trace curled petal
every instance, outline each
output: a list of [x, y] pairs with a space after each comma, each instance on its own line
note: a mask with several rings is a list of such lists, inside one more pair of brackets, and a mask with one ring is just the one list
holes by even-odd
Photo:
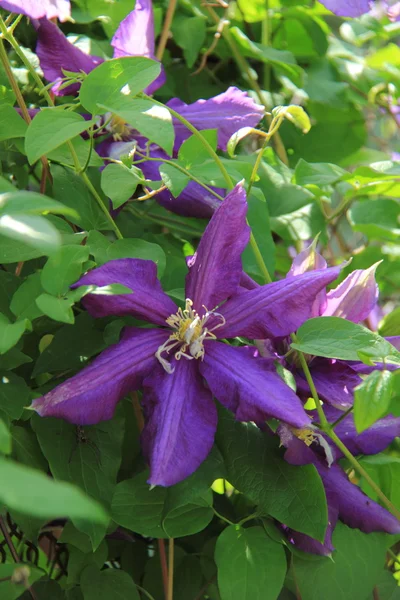
[[[121, 22], [110, 44], [114, 47], [114, 58], [118, 58], [126, 56], [144, 56], [155, 60], [154, 23], [154, 18], [152, 4], [151, 0], [136, 0], [135, 7]], [[159, 77], [145, 90], [146, 93], [151, 94], [164, 84], [166, 79], [163, 67]]]
[[[310, 246], [298, 254], [294, 259], [287, 275], [288, 278], [299, 275], [309, 271], [319, 270], [327, 268], [327, 264], [324, 258], [316, 251], [316, 245], [317, 239]], [[324, 288], [317, 296], [313, 305], [312, 316], [320, 316], [323, 312], [326, 302], [326, 291]]]
[[72, 84], [60, 91], [61, 79], [65, 76], [62, 70], [79, 73], [80, 72], [88, 73], [98, 65], [103, 62], [102, 58], [87, 55], [69, 41], [57, 26], [53, 23], [45, 19], [41, 19], [36, 24], [38, 39], [36, 50], [44, 76], [50, 82], [56, 82], [52, 89], [55, 94], [61, 96], [75, 94], [79, 91], [80, 84]]
[[[353, 405], [354, 399], [354, 388], [363, 381], [356, 372], [349, 366], [345, 363], [328, 359], [315, 359], [310, 364], [310, 368], [314, 383], [318, 393], [322, 400], [327, 403], [340, 409], [346, 409]], [[298, 390], [304, 394], [310, 396], [311, 392], [303, 373], [299, 372], [296, 377], [296, 382], [298, 386]]]
[[61, 21], [65, 21], [70, 18], [71, 9], [69, 0], [0, 0], [0, 8], [6, 11], [25, 15], [32, 19], [38, 19], [43, 18], [50, 19], [57, 18]]
[[170, 375], [159, 365], [144, 383], [144, 395], [143, 402], [145, 411], [146, 423], [142, 436], [143, 447], [150, 464], [150, 476], [149, 483], [153, 485], [170, 486], [191, 475], [206, 458], [212, 447], [217, 424], [217, 412], [210, 391], [205, 388], [195, 360], [191, 361], [184, 358], [175, 363], [175, 371]]
[[156, 364], [155, 353], [159, 346], [165, 342], [168, 336], [167, 332], [157, 329], [126, 328], [119, 343], [105, 350], [88, 366], [73, 377], [60, 384], [44, 396], [33, 401], [32, 408], [42, 416], [62, 418], [72, 423], [83, 425], [88, 425], [112, 418], [117, 402], [129, 392], [137, 389], [141, 386], [143, 379]]
[[[263, 117], [265, 109], [256, 103], [244, 92], [235, 87], [229, 87], [227, 91], [207, 100], [202, 99], [188, 105], [175, 97], [166, 104], [181, 115], [199, 130], [218, 128], [218, 149], [226, 150], [229, 139], [235, 132], [244, 127], [255, 127]], [[173, 118], [175, 133], [175, 152], [192, 133], [177, 119]]]
[[233, 347], [220, 343], [211, 341], [206, 343], [204, 361], [200, 363], [200, 370], [214, 395], [221, 403], [235, 414], [237, 419], [241, 421], [249, 421], [262, 422], [271, 417], [278, 418], [296, 427], [305, 427], [311, 423], [303, 408], [301, 401], [296, 395], [271, 368], [271, 361], [265, 359], [252, 357], [246, 348]]
[[157, 267], [153, 261], [127, 258], [113, 260], [87, 273], [76, 283], [70, 287], [74, 288], [84, 285], [108, 286], [117, 282], [132, 290], [132, 294], [108, 295], [87, 294], [82, 301], [85, 306], [93, 317], [102, 317], [110, 315], [116, 315], [121, 316], [130, 315], [158, 325], [164, 325], [167, 318], [177, 311], [177, 306], [163, 291], [157, 276]]
[[323, 316], [334, 316], [343, 318], [357, 323], [366, 319], [376, 304], [378, 297], [378, 287], [375, 280], [375, 273], [378, 263], [365, 270], [357, 270], [353, 272], [336, 288], [328, 292]]
[[321, 0], [321, 2], [327, 9], [331, 11], [335, 14], [339, 16], [354, 17], [358, 17], [369, 11], [371, 7], [371, 3], [370, 0]]
[[327, 269], [310, 272], [243, 292], [227, 301], [219, 310], [226, 320], [226, 325], [217, 330], [218, 337], [222, 338], [227, 337], [246, 336], [252, 339], [262, 339], [270, 337], [284, 337], [297, 330], [303, 322], [312, 316], [312, 309], [316, 296], [322, 290], [338, 276], [340, 267], [332, 267]]
[[190, 263], [190, 268], [186, 280], [186, 297], [193, 300], [194, 307], [199, 313], [204, 312], [203, 305], [209, 310], [214, 308], [221, 302], [236, 292], [242, 275], [242, 268], [241, 255], [249, 240], [250, 229], [246, 222], [247, 205], [245, 189], [239, 183], [227, 196], [212, 217], [201, 239], [197, 250]]

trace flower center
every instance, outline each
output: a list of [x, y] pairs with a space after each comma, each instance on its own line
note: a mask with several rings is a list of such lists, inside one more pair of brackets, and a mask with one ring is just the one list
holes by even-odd
[[303, 429], [291, 428], [294, 435], [308, 446], [309, 446], [318, 439], [314, 431], [310, 429], [306, 428]]
[[107, 128], [113, 135], [114, 141], [121, 141], [129, 136], [131, 132], [131, 128], [122, 118], [117, 115], [113, 114], [111, 120], [107, 126]]
[[[163, 353], [169, 354], [172, 349], [176, 360], [180, 360], [183, 357], [189, 360], [203, 358], [205, 353], [203, 342], [208, 339], [215, 341], [216, 337], [213, 332], [214, 331], [225, 324], [225, 320], [222, 315], [213, 311], [209, 311], [204, 307], [206, 312], [201, 318], [196, 311], [192, 308], [193, 304], [192, 300], [186, 298], [185, 309], [181, 308], [167, 319], [166, 323], [172, 328], [173, 332], [169, 337], [164, 344], [159, 347], [156, 353], [157, 358], [165, 370], [171, 374], [174, 370], [174, 368], [167, 359], [162, 356]], [[212, 315], [218, 317], [222, 320], [209, 330], [204, 326]]]

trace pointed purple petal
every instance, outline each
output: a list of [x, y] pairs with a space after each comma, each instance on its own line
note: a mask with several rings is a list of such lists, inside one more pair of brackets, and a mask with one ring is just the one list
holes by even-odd
[[311, 316], [313, 303], [318, 293], [322, 290], [337, 277], [340, 271], [340, 267], [334, 267], [323, 270], [311, 272], [262, 286], [240, 294], [227, 301], [219, 310], [226, 320], [226, 324], [215, 332], [219, 338], [229, 337], [244, 336], [254, 339], [263, 339], [269, 337], [283, 337], [297, 330], [299, 326]]
[[[117, 30], [112, 39], [111, 44], [114, 48], [114, 58], [118, 58], [128, 56], [143, 56], [155, 60], [154, 19], [152, 4], [151, 0], [136, 0], [135, 7], [121, 22]], [[148, 94], [152, 94], [165, 83], [166, 79], [164, 68], [161, 65], [161, 72], [157, 79], [144, 91]]]
[[217, 424], [217, 412], [210, 391], [205, 388], [198, 370], [198, 362], [182, 358], [179, 362], [175, 362], [175, 371], [170, 375], [159, 366], [144, 382], [144, 404], [146, 423], [142, 437], [144, 449], [150, 463], [150, 484], [155, 485], [170, 486], [191, 475], [206, 458], [212, 447]]
[[375, 272], [378, 265], [376, 264], [369, 269], [363, 270], [357, 270], [353, 272], [336, 288], [328, 292], [326, 305], [322, 316], [334, 316], [343, 318], [357, 323], [366, 319], [376, 304], [378, 297], [378, 287], [375, 280]]
[[88, 73], [92, 70], [99, 64], [103, 62], [102, 58], [87, 55], [69, 41], [55, 24], [45, 19], [41, 19], [38, 23], [37, 30], [38, 40], [36, 48], [36, 53], [39, 59], [42, 70], [47, 81], [52, 82], [56, 82], [52, 89], [55, 94], [61, 96], [65, 95], [76, 94], [80, 86], [79, 84], [73, 84], [61, 90], [59, 88], [61, 84], [61, 80], [64, 76], [62, 69], [73, 72], [81, 72]]
[[[225, 92], [207, 100], [202, 99], [188, 105], [175, 97], [166, 104], [186, 119], [199, 130], [218, 128], [218, 148], [225, 151], [230, 138], [235, 132], [244, 127], [255, 127], [263, 117], [265, 110], [262, 106], [257, 104], [244, 92], [235, 87], [229, 87]], [[191, 135], [190, 131], [175, 118], [173, 118], [175, 133], [175, 151], [177, 151], [183, 142]]]
[[70, 16], [71, 10], [69, 0], [0, 0], [0, 8], [6, 11], [22, 14], [34, 19], [44, 18], [49, 19], [57, 18], [61, 21], [66, 21]]
[[285, 421], [296, 427], [305, 427], [309, 425], [310, 421], [303, 408], [301, 401], [295, 394], [270, 367], [271, 362], [266, 359], [252, 357], [246, 348], [232, 347], [218, 342], [208, 341], [205, 346], [205, 358], [200, 364], [200, 371], [207, 382], [212, 392], [221, 403], [235, 414], [238, 420], [262, 422], [271, 416]]
[[369, 12], [371, 5], [370, 0], [321, 0], [321, 2], [327, 9], [331, 11], [335, 14], [339, 16], [356, 17], [360, 16], [365, 13]]
[[101, 287], [116, 283], [121, 284], [132, 290], [132, 294], [110, 295], [87, 294], [81, 301], [93, 317], [101, 317], [112, 315], [124, 316], [129, 315], [160, 325], [164, 325], [167, 318], [178, 310], [176, 305], [163, 291], [157, 276], [157, 267], [153, 261], [127, 258], [113, 260], [87, 273], [76, 283], [71, 287], [76, 288], [82, 285], [95, 285]]
[[[315, 359], [310, 364], [310, 368], [314, 383], [318, 393], [323, 401], [338, 408], [345, 409], [353, 405], [354, 399], [354, 388], [362, 382], [358, 374], [349, 366], [342, 362], [326, 359]], [[311, 392], [303, 373], [299, 372], [296, 377], [296, 381], [299, 391], [306, 395], [311, 396]]]
[[195, 310], [204, 314], [203, 306], [210, 310], [237, 291], [242, 274], [242, 268], [241, 255], [249, 240], [250, 229], [246, 222], [247, 207], [245, 190], [239, 183], [226, 197], [211, 219], [201, 239], [197, 250], [191, 261], [191, 265], [186, 280], [186, 297], [193, 301]]
[[41, 416], [62, 418], [72, 423], [83, 425], [93, 424], [112, 418], [117, 402], [129, 392], [138, 389], [141, 385], [143, 379], [157, 363], [155, 353], [160, 345], [164, 343], [168, 336], [168, 332], [157, 329], [126, 328], [119, 343], [112, 346], [100, 354], [92, 363], [77, 374], [59, 385], [44, 396], [33, 401], [32, 406]]
[[[367, 455], [371, 455], [376, 454], [382, 451], [398, 436], [400, 436], [400, 419], [390, 415], [383, 418], [378, 421], [365, 431], [360, 434], [357, 433], [354, 423], [354, 418], [351, 413], [335, 427], [335, 432], [338, 436], [345, 444], [349, 451], [354, 455], [362, 454]], [[332, 407], [326, 406], [325, 413], [329, 422], [332, 423], [338, 419], [344, 413]], [[336, 458], [342, 457], [341, 452], [335, 446], [334, 451]]]
[[[287, 275], [288, 278], [302, 274], [311, 271], [326, 269], [327, 268], [327, 264], [324, 258], [316, 250], [316, 239], [310, 246], [296, 256], [293, 261], [290, 269]], [[322, 314], [326, 304], [326, 291], [324, 288], [317, 296], [313, 304], [312, 315], [310, 316], [319, 316]]]

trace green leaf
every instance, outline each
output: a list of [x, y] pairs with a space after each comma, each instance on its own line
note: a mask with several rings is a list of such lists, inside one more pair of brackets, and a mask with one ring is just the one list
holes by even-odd
[[159, 63], [148, 58], [140, 57], [125, 57], [110, 60], [103, 63], [90, 72], [83, 82], [80, 89], [79, 98], [81, 103], [87, 111], [92, 114], [104, 114], [107, 110], [99, 107], [99, 102], [102, 105], [111, 105], [128, 96], [134, 96], [145, 89], [149, 84], [157, 78], [160, 73], [161, 67]]
[[18, 425], [14, 425], [12, 429], [13, 453], [13, 457], [19, 462], [33, 468], [46, 472], [48, 471], [48, 465], [46, 460], [42, 453], [36, 436], [32, 429]]
[[258, 506], [260, 511], [277, 519], [288, 526], [323, 541], [327, 523], [327, 510], [324, 487], [314, 466], [294, 466], [285, 462], [277, 440], [267, 435], [254, 425], [235, 422], [231, 414], [226, 411], [219, 410], [219, 418], [217, 434], [217, 445], [223, 457], [227, 471], [227, 479], [233, 486]]
[[22, 378], [13, 373], [9, 372], [0, 371], [0, 414], [6, 421], [19, 419], [23, 412], [24, 407], [30, 403], [31, 393], [29, 388]]
[[5, 193], [0, 195], [0, 214], [15, 215], [37, 215], [49, 213], [76, 217], [77, 213], [72, 209], [57, 201], [35, 192], [23, 191], [13, 191], [15, 192]]
[[69, 546], [68, 575], [68, 585], [78, 584], [83, 571], [89, 566], [93, 566], [97, 569], [101, 569], [107, 560], [108, 551], [107, 544], [104, 540], [97, 549], [93, 553], [90, 544], [87, 552], [82, 552], [79, 548]]
[[349, 212], [350, 222], [352, 223], [354, 230], [363, 233], [370, 239], [385, 239], [396, 242], [399, 238], [400, 234], [399, 220], [400, 216], [400, 206], [397, 201], [383, 198], [379, 198], [379, 200], [367, 200], [355, 203], [351, 208]]
[[65, 205], [75, 210], [78, 216], [69, 218], [72, 222], [87, 230], [93, 229], [104, 230], [109, 230], [111, 227], [109, 222], [82, 180], [77, 174], [70, 170], [60, 166], [53, 166], [51, 170], [53, 177], [53, 192], [55, 197]]
[[333, 535], [333, 545], [336, 549], [333, 554], [332, 559], [323, 557], [310, 559], [308, 554], [303, 558], [293, 555], [293, 565], [295, 577], [302, 600], [358, 600], [364, 600], [368, 597], [379, 578], [384, 566], [386, 546], [386, 534], [378, 533], [365, 534], [357, 529], [350, 529], [339, 521], [336, 526]]
[[302, 159], [300, 159], [296, 166], [294, 175], [296, 184], [301, 186], [310, 185], [324, 186], [333, 184], [341, 179], [341, 177], [347, 172], [336, 165], [328, 163], [309, 163]]
[[384, 416], [389, 407], [392, 394], [392, 372], [385, 370], [381, 371], [377, 370], [371, 373], [355, 388], [354, 395], [354, 421], [358, 433], [361, 433], [372, 425], [379, 419]]
[[385, 361], [396, 364], [400, 364], [400, 353], [387, 341], [377, 334], [362, 326], [338, 317], [318, 317], [307, 320], [297, 332], [297, 343], [291, 343], [291, 347], [308, 354], [343, 360], [362, 361], [371, 364]]
[[167, 499], [168, 492], [165, 488], [157, 487], [151, 490], [146, 481], [149, 473], [141, 473], [133, 478], [119, 483], [116, 488], [112, 503], [112, 517], [119, 524], [145, 536], [162, 538], [171, 537], [181, 537], [194, 534], [202, 530], [209, 524], [213, 517], [211, 492], [191, 499], [189, 503], [180, 502], [178, 497], [175, 506], [171, 506], [168, 512], [164, 515], [164, 505]]
[[0, 314], [0, 354], [4, 354], [17, 343], [23, 334], [26, 330], [31, 328], [30, 320], [26, 319], [21, 320], [14, 323], [10, 323], [8, 319], [5, 315]]
[[177, 15], [172, 24], [172, 31], [174, 40], [179, 47], [183, 49], [184, 58], [188, 67], [191, 68], [194, 64], [201, 48], [205, 40], [207, 19], [202, 16], [197, 16], [188, 18]]
[[40, 279], [41, 278], [40, 273], [35, 273], [28, 276], [24, 282], [20, 286], [13, 296], [11, 301], [10, 308], [14, 315], [20, 319], [26, 319], [33, 320], [43, 314], [37, 306], [36, 303], [36, 299], [43, 291]]
[[80, 582], [81, 588], [83, 592], [84, 600], [117, 600], [141, 600], [138, 591], [131, 577], [126, 572], [115, 569], [108, 569], [101, 571], [97, 568], [93, 566], [89, 566], [83, 571]]
[[19, 115], [13, 106], [6, 104], [1, 104], [0, 115], [0, 141], [20, 137], [24, 137], [27, 129], [27, 124], [23, 118]]
[[10, 432], [3, 420], [0, 419], [0, 452], [7, 455], [11, 453], [12, 449], [12, 440]]
[[[190, 167], [194, 164], [201, 163], [209, 159], [209, 153], [196, 135], [192, 135], [183, 142], [179, 149], [178, 158], [184, 168], [190, 170]], [[202, 130], [201, 133], [213, 149], [215, 152], [217, 148], [217, 129], [210, 129], [208, 130]]]
[[30, 124], [27, 130], [25, 138], [25, 150], [27, 155], [28, 161], [32, 164], [38, 160], [41, 156], [46, 155], [50, 152], [89, 128], [96, 121], [87, 121], [79, 114], [59, 108], [43, 108], [35, 117]]
[[68, 290], [70, 285], [77, 281], [82, 272], [84, 262], [88, 260], [89, 254], [89, 249], [85, 246], [66, 245], [61, 247], [59, 251], [51, 256], [47, 261], [41, 273], [41, 283], [44, 290], [50, 294], [57, 295], [65, 294]]
[[17, 214], [13, 215], [3, 214], [0, 218], [0, 235], [11, 238], [17, 242], [16, 246], [23, 242], [22, 254], [14, 253], [12, 263], [17, 260], [21, 260], [20, 256], [26, 256], [25, 251], [26, 245], [31, 246], [34, 251], [32, 255], [28, 253], [29, 258], [46, 254], [50, 254], [59, 248], [61, 241], [61, 237], [57, 229], [46, 219], [40, 216], [26, 216]]
[[36, 300], [36, 304], [43, 313], [52, 319], [63, 323], [72, 324], [74, 323], [74, 314], [71, 307], [73, 305], [73, 301], [67, 297], [56, 297], [46, 293], [42, 293]]
[[103, 350], [105, 345], [101, 331], [96, 328], [96, 321], [91, 318], [89, 314], [85, 312], [77, 316], [74, 325], [65, 325], [56, 332], [51, 342], [37, 359], [33, 372], [34, 378], [41, 373], [63, 371], [72, 369], [76, 370], [82, 368], [92, 356]]
[[141, 171], [134, 166], [129, 168], [121, 164], [110, 164], [102, 171], [101, 180], [101, 186], [104, 193], [112, 200], [114, 210], [118, 208], [133, 196], [136, 190], [137, 186], [143, 184], [145, 180]]
[[68, 483], [55, 481], [51, 479], [45, 474], [14, 462], [0, 457], [0, 475], [3, 481], [7, 481], [7, 486], [2, 486], [0, 490], [0, 502], [10, 508], [35, 517], [56, 518], [64, 517], [84, 519], [86, 521], [102, 524], [107, 522], [108, 518], [106, 513], [101, 505], [88, 497], [78, 488]]
[[215, 558], [218, 569], [218, 585], [222, 600], [276, 600], [282, 588], [287, 569], [286, 556], [282, 545], [269, 538], [262, 527], [250, 527], [245, 529], [235, 526], [229, 526], [222, 532], [217, 541], [215, 552]]
[[379, 332], [382, 336], [396, 336], [400, 335], [400, 307], [397, 307], [391, 312], [383, 318], [382, 322], [380, 323]]
[[128, 98], [125, 97], [114, 103], [102, 102], [101, 107], [117, 115], [148, 139], [164, 149], [167, 154], [172, 155], [175, 134], [172, 122], [172, 117], [167, 107], [160, 106], [148, 99]]
[[[95, 151], [91, 151], [91, 141], [87, 139], [83, 139], [80, 135], [70, 140], [69, 144], [65, 143], [60, 146], [56, 149], [47, 154], [47, 157], [50, 161], [64, 165], [75, 167], [74, 157], [71, 155], [70, 144], [73, 146], [80, 165], [82, 166], [86, 165], [89, 159], [88, 166], [91, 167], [100, 167], [104, 165], [104, 161]], [[90, 154], [90, 160], [89, 157], [89, 152]]]
[[9, 318], [12, 318], [12, 310], [10, 306], [11, 300], [21, 283], [19, 278], [12, 273], [4, 270], [0, 270], [0, 312], [4, 314]]
[[25, 243], [21, 241], [21, 236], [17, 239], [13, 239], [10, 237], [5, 237], [0, 234], [0, 250], [1, 260], [3, 264], [7, 264], [16, 263], [21, 261], [23, 262], [45, 255], [47, 250], [42, 251], [42, 250]]
[[[175, 197], [179, 196], [186, 187], [190, 181], [190, 179], [187, 175], [170, 164], [161, 163], [159, 170], [162, 180], [163, 184], [168, 188]], [[176, 164], [179, 164], [178, 161], [172, 161]]]
[[166, 264], [166, 258], [164, 250], [157, 244], [152, 243], [142, 239], [126, 238], [125, 239], [117, 241], [107, 247], [104, 255], [105, 259], [104, 262], [120, 258], [139, 258], [147, 260], [152, 260], [157, 264], [158, 276], [162, 278]]

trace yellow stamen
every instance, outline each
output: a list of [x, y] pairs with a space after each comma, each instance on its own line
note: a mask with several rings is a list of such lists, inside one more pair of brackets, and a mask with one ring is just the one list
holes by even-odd
[[114, 114], [108, 126], [108, 128], [111, 132], [115, 141], [121, 141], [126, 138], [131, 134], [131, 129], [129, 125], [119, 116]]

